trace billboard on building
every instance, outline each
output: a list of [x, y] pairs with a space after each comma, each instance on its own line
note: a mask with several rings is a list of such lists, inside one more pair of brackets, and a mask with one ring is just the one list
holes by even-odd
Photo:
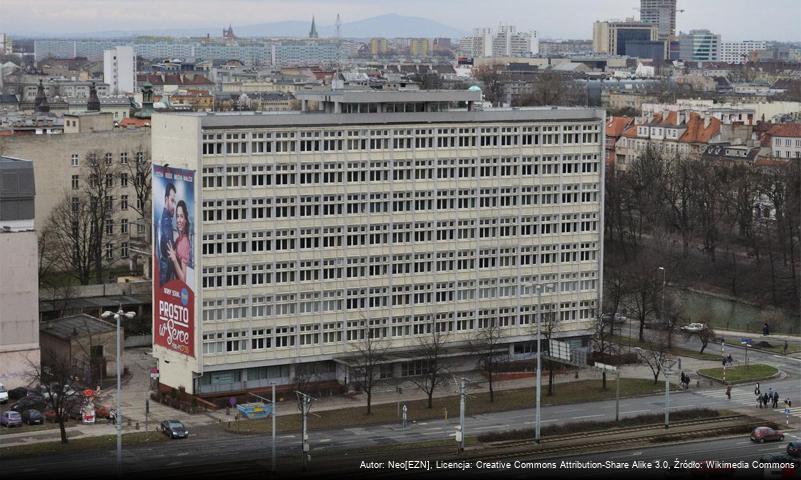
[[153, 278], [154, 286], [153, 319], [153, 332], [154, 344], [175, 352], [194, 357], [195, 329], [194, 300], [195, 279], [194, 266], [195, 254], [193, 250], [196, 220], [192, 216], [195, 211], [194, 193], [195, 181], [195, 171], [153, 165], [152, 179], [153, 231]]

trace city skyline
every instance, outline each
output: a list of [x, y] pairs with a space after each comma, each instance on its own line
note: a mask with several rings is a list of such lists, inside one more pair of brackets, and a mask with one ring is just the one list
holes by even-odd
[[[349, 0], [335, 3], [316, 0], [281, 1], [233, 0], [222, 5], [208, 0], [157, 2], [153, 0], [69, 0], [74, 8], [63, 10], [64, 2], [41, 0], [33, 4], [19, 0], [7, 0], [4, 6], [5, 14], [0, 22], [0, 30], [19, 36], [91, 34], [95, 32], [114, 31], [131, 32], [166, 29], [207, 28], [214, 36], [223, 25], [233, 24], [234, 28], [257, 24], [290, 21], [310, 22], [313, 14], [319, 27], [333, 26], [337, 13], [343, 18], [343, 36], [348, 37], [347, 24], [377, 16], [400, 12], [393, 3], [382, 1]], [[502, 0], [495, 2], [490, 13], [478, 8], [459, 8], [465, 1], [447, 0], [432, 4], [418, 0], [409, 0], [402, 11], [402, 15], [422, 17], [467, 33], [477, 27], [495, 26], [501, 23], [514, 24], [521, 30], [538, 30], [540, 38], [589, 39], [592, 34], [592, 24], [595, 20], [618, 19], [638, 16], [639, 0], [600, 0], [591, 2], [593, 8], [585, 8], [589, 2], [585, 0], [565, 0], [556, 7], [544, 2], [522, 2], [514, 0]], [[705, 28], [721, 35], [724, 41], [757, 40], [798, 41], [796, 20], [801, 14], [801, 4], [792, 0], [771, 0], [768, 5], [742, 0], [709, 0], [702, 3], [679, 2], [678, 8], [686, 11], [677, 15], [677, 31]]]

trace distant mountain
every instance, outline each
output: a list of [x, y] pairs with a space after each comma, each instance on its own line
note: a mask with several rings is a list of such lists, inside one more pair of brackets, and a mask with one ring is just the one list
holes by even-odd
[[[456, 38], [464, 36], [464, 32], [457, 29], [426, 18], [389, 14], [342, 24], [341, 30], [343, 38], [359, 38], [382, 37], [388, 38], [407, 37], [437, 37]], [[223, 28], [228, 26], [222, 24], [215, 27], [197, 28], [154, 29], [130, 31], [105, 31], [65, 34], [55, 34], [51, 33], [41, 34], [27, 33], [13, 35], [18, 37], [53, 38], [124, 38], [138, 36], [149, 36], [197, 37], [209, 35], [213, 37], [221, 37]], [[239, 26], [234, 25], [235, 35], [243, 37], [306, 37], [310, 30], [311, 18], [307, 21], [288, 21]], [[320, 37], [334, 37], [336, 33], [335, 25], [322, 25], [318, 23], [317, 28]]]

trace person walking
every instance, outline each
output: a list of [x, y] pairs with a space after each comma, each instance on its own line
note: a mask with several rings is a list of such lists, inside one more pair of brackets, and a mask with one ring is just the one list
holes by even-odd
[[772, 408], [778, 408], [779, 395], [777, 391], [776, 390], [773, 394], [773, 401]]
[[731, 400], [731, 386], [729, 385], [727, 385], [726, 391], [726, 395], [729, 401]]
[[769, 403], [771, 399], [771, 397], [767, 394], [769, 393], [764, 393], [763, 396], [763, 403], [765, 408], [768, 408]]
[[763, 325], [763, 336], [769, 336], [769, 327], [767, 322], [766, 321]]
[[783, 349], [783, 353], [786, 357], [787, 354], [788, 348], [789, 347], [787, 339], [785, 339], [784, 342]]

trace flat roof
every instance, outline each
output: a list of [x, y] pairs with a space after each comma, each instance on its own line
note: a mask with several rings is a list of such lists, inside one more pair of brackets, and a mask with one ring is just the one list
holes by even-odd
[[324, 99], [330, 101], [337, 101], [345, 103], [364, 103], [429, 102], [456, 102], [481, 101], [482, 95], [480, 91], [460, 90], [384, 90], [343, 89], [339, 90], [315, 90], [294, 93], [297, 99]]
[[75, 334], [79, 337], [103, 333], [115, 332], [116, 325], [95, 317], [85, 314], [78, 314], [40, 323], [40, 331], [63, 339], [69, 340]]
[[603, 109], [567, 107], [535, 107], [515, 109], [501, 109], [486, 111], [456, 111], [434, 112], [334, 114], [321, 113], [279, 112], [236, 112], [230, 113], [190, 112], [173, 112], [157, 113], [153, 116], [172, 115], [199, 117], [201, 121], [201, 127], [205, 129], [223, 128], [298, 127], [357, 125], [426, 124], [464, 123], [555, 121], [579, 121], [600, 120], [604, 114]]

